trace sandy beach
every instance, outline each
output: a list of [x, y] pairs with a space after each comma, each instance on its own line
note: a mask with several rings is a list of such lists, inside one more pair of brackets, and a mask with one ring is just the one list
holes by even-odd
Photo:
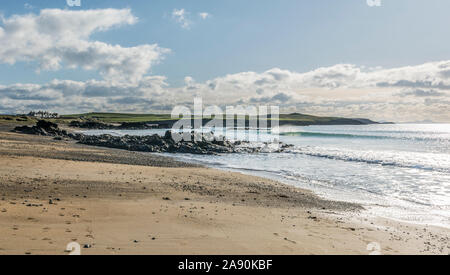
[[[308, 191], [294, 188], [266, 179], [200, 167], [155, 155], [85, 146], [66, 140], [56, 141], [51, 138], [11, 133], [9, 127], [1, 127], [0, 136], [0, 254], [46, 254], [69, 255], [65, 248], [69, 242], [78, 242], [82, 247], [81, 253], [85, 255], [94, 254], [369, 254], [373, 252], [384, 254], [450, 254], [450, 229], [409, 224], [378, 218], [368, 218], [361, 206], [349, 203], [328, 201], [320, 198]], [[375, 243], [373, 250], [368, 251], [367, 245]]]

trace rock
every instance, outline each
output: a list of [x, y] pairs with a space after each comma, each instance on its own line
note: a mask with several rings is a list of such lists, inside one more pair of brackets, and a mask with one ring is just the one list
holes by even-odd
[[158, 128], [158, 124], [154, 124], [150, 122], [124, 122], [120, 126], [116, 127], [119, 129], [134, 130], [141, 130]]
[[93, 129], [97, 129], [101, 130], [110, 129], [114, 129], [117, 128], [113, 125], [103, 123], [95, 121], [82, 121], [84, 122], [76, 121], [71, 121], [69, 124], [69, 126], [74, 128]]
[[172, 136], [172, 132], [170, 131], [166, 131], [165, 136], [164, 134], [164, 139], [169, 140], [173, 140]]
[[19, 132], [27, 134], [40, 135], [44, 136], [65, 137], [67, 136], [67, 132], [63, 130], [60, 130], [57, 124], [47, 121], [43, 120], [39, 120], [34, 127], [24, 126], [16, 127], [14, 130], [15, 132]]
[[44, 120], [39, 120], [36, 125], [36, 127], [48, 130], [57, 129], [58, 129], [58, 125], [54, 123]]
[[[91, 136], [80, 134], [75, 134], [59, 129], [58, 125], [49, 121], [39, 120], [36, 126], [30, 127], [26, 126], [22, 127], [16, 127], [14, 131], [29, 134], [47, 136], [52, 136], [57, 140], [61, 140], [64, 138], [68, 138], [76, 140], [81, 144], [134, 151], [159, 153], [163, 152], [207, 155], [237, 153], [251, 153], [266, 152], [267, 144], [259, 147], [250, 146], [249, 142], [239, 141], [233, 143], [225, 140], [224, 137], [215, 137], [213, 132], [201, 134], [197, 132], [184, 133], [185, 140], [176, 142], [172, 137], [172, 131], [167, 131], [164, 136], [157, 135], [145, 136], [132, 136], [128, 135], [122, 136], [114, 136], [106, 134], [95, 136]], [[74, 121], [70, 124], [79, 127], [89, 127], [98, 126], [98, 122], [83, 122], [85, 124], [80, 124], [81, 122]], [[282, 152], [293, 146], [280, 143], [280, 148], [277, 152]], [[108, 128], [113, 126], [105, 124], [98, 127]]]

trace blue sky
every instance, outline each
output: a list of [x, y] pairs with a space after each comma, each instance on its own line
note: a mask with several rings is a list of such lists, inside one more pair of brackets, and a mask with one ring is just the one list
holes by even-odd
[[[381, 7], [369, 7], [364, 0], [331, 1], [327, 0], [281, 0], [275, 2], [271, 0], [231, 0], [221, 1], [199, 0], [192, 1], [180, 0], [110, 0], [106, 1], [92, 0], [82, 0], [81, 9], [118, 8], [130, 8], [141, 21], [137, 24], [94, 35], [94, 38], [110, 43], [130, 46], [155, 43], [172, 50], [162, 63], [152, 68], [152, 73], [167, 76], [170, 84], [181, 85], [185, 76], [189, 75], [200, 81], [231, 73], [250, 71], [260, 72], [276, 67], [301, 72], [341, 63], [348, 63], [369, 66], [395, 67], [447, 59], [450, 55], [449, 16], [450, 2], [445, 0], [384, 0]], [[95, 72], [87, 72], [83, 70], [35, 73], [35, 67], [29, 64], [19, 64], [13, 67], [3, 64], [0, 68], [0, 83], [5, 84], [23, 82], [43, 83], [55, 78], [68, 78], [76, 80], [98, 77]], [[35, 12], [45, 8], [69, 8], [64, 0], [3, 1], [0, 10], [5, 16]], [[183, 29], [171, 19], [171, 11], [182, 8], [189, 12], [194, 22], [189, 30]], [[202, 22], [195, 17], [198, 12], [208, 12], [213, 16]], [[33, 9], [24, 8], [26, 3], [32, 4]]]
[[[168, 112], [175, 104], [187, 104], [195, 96], [202, 96], [205, 102], [212, 104], [276, 104], [285, 112], [301, 112], [322, 115], [336, 115], [398, 121], [420, 121], [425, 117], [434, 121], [450, 122], [450, 33], [448, 29], [450, 4], [449, 0], [381, 0], [381, 7], [370, 7], [365, 0], [239, 0], [212, 1], [208, 0], [81, 0], [82, 7], [69, 7], [64, 0], [28, 0], [24, 1], [2, 1], [0, 8], [0, 78], [0, 113], [14, 113], [34, 109], [49, 109], [62, 112], [116, 111], [127, 112]], [[201, 18], [200, 13], [209, 15]]]

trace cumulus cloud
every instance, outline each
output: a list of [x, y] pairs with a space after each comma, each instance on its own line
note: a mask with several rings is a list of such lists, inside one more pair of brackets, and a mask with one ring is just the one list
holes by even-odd
[[65, 80], [55, 80], [43, 85], [25, 84], [19, 84], [0, 87], [0, 98], [3, 103], [0, 108], [0, 112], [7, 113], [14, 113], [20, 110], [43, 109], [49, 109], [57, 111], [61, 113], [82, 112], [88, 112], [93, 110], [106, 111], [118, 111], [133, 112], [140, 111], [145, 112], [158, 109], [162, 106], [166, 105], [166, 90], [167, 85], [164, 77], [156, 76], [146, 76], [138, 83], [122, 83], [112, 82], [105, 80], [91, 80], [84, 82]]
[[283, 112], [301, 112], [322, 115], [357, 117], [367, 117], [380, 120], [389, 120], [400, 121], [421, 120], [426, 117], [436, 121], [450, 121], [450, 107], [444, 99], [439, 102], [429, 100], [441, 96], [450, 96], [447, 88], [450, 84], [450, 77], [446, 73], [450, 68], [450, 61], [434, 62], [419, 65], [387, 69], [379, 68], [367, 68], [349, 64], [339, 64], [334, 66], [319, 68], [305, 73], [301, 73], [275, 68], [261, 73], [253, 72], [244, 72], [227, 75], [200, 83], [187, 80], [184, 87], [175, 90], [179, 94], [190, 94], [202, 97], [207, 104], [215, 104], [220, 106], [242, 104], [278, 104]]
[[188, 19], [188, 13], [184, 10], [186, 9], [174, 9], [172, 13], [172, 18], [178, 23], [179, 23], [182, 28], [186, 29], [190, 29], [192, 22], [192, 21]]
[[127, 81], [136, 82], [142, 79], [144, 75], [148, 73], [152, 65], [159, 62], [168, 50], [161, 48], [157, 45], [141, 45], [133, 47], [123, 47], [119, 45], [112, 45], [102, 42], [89, 40], [93, 33], [106, 31], [118, 26], [135, 24], [138, 20], [129, 9], [116, 9], [82, 10], [78, 11], [54, 9], [45, 9], [36, 14], [14, 15], [8, 18], [1, 18], [0, 25], [0, 62], [13, 65], [18, 62], [36, 62], [39, 70], [57, 70], [63, 67], [72, 68], [82, 68], [88, 70], [96, 70], [106, 79], [113, 81]]

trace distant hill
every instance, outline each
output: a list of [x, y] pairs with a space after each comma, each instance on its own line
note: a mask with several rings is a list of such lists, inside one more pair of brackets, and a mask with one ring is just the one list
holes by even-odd
[[280, 125], [308, 126], [311, 125], [360, 125], [377, 124], [379, 123], [368, 119], [363, 119], [359, 118], [357, 119], [337, 117], [324, 117], [308, 115], [304, 114], [295, 113], [291, 114], [280, 114], [280, 119], [279, 121]]
[[[78, 120], [82, 121], [93, 120], [105, 123], [141, 123], [160, 124], [171, 127], [171, 125], [177, 121], [171, 118], [170, 114], [135, 114], [113, 113], [87, 113], [85, 114], [64, 115], [59, 119], [64, 120]], [[306, 126], [311, 125], [360, 125], [377, 124], [379, 123], [368, 119], [357, 118], [357, 119], [337, 117], [325, 117], [315, 116], [297, 113], [290, 114], [280, 114], [279, 121], [280, 125]], [[209, 119], [204, 119], [205, 124], [208, 120]]]

